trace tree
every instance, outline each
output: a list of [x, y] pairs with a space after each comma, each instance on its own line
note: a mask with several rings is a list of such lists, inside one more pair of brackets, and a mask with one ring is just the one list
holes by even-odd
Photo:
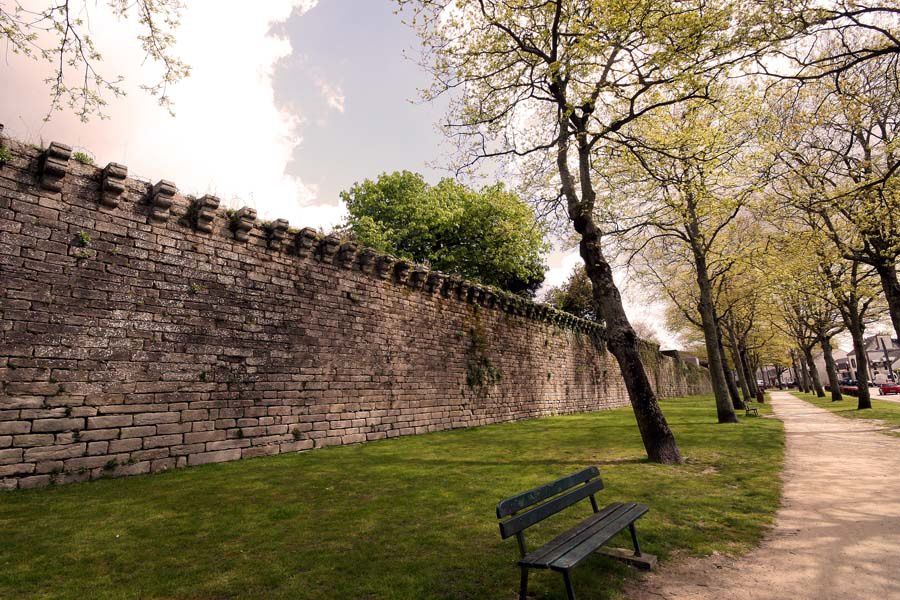
[[[619, 145], [620, 151], [611, 153], [605, 166], [620, 197], [615, 204], [625, 208], [614, 215], [619, 230], [627, 232], [626, 243], [633, 247], [632, 255], [655, 245], [657, 253], [683, 258], [690, 262], [697, 288], [697, 312], [707, 348], [710, 374], [720, 423], [737, 422], [732, 400], [737, 394], [727, 366], [715, 300], [715, 280], [722, 268], [729, 269], [730, 257], [720, 263], [720, 269], [711, 264], [725, 232], [760, 186], [763, 168], [756, 141], [757, 119], [750, 107], [755, 105], [753, 93], [741, 93], [724, 85], [710, 84], [711, 99], [697, 99], [655, 111], [630, 129], [628, 140]], [[730, 255], [727, 247], [721, 249], [720, 255]]]
[[637, 0], [626, 5], [595, 0], [549, 0], [541, 3], [518, 0], [398, 0], [423, 40], [425, 65], [432, 71], [434, 84], [425, 97], [430, 98], [454, 90], [446, 131], [459, 142], [461, 168], [474, 166], [484, 159], [501, 159], [521, 173], [533, 196], [550, 211], [564, 212], [577, 237], [592, 289], [596, 314], [605, 324], [607, 345], [619, 364], [648, 456], [656, 462], [680, 462], [681, 456], [640, 359], [639, 340], [627, 318], [604, 246], [604, 234], [594, 217], [598, 204], [598, 179], [594, 172], [605, 146], [616, 143], [634, 122], [660, 108], [707, 95], [706, 79], [697, 74], [710, 75], [730, 49], [738, 2], [722, 2], [714, 8], [704, 0], [669, 1]]
[[[594, 319], [594, 309], [591, 284], [583, 265], [575, 267], [566, 282], [556, 287], [551, 288], [546, 292], [545, 301], [559, 309], [570, 313], [582, 318]], [[659, 344], [658, 334], [655, 328], [646, 321], [634, 320], [632, 326], [640, 339], [654, 343]]]
[[781, 126], [774, 130], [773, 147], [781, 168], [771, 188], [784, 202], [806, 214], [811, 226], [824, 230], [844, 258], [869, 265], [876, 270], [887, 301], [895, 333], [900, 337], [900, 287], [896, 267], [900, 249], [900, 156], [896, 149], [900, 138], [900, 53], [892, 53], [843, 70], [837, 75], [810, 83], [797, 91], [790, 87], [773, 107], [781, 113]]
[[762, 22], [759, 34], [766, 50], [755, 55], [764, 73], [802, 85], [828, 79], [839, 82], [845, 73], [858, 68], [871, 68], [867, 63], [900, 55], [900, 12], [894, 0], [833, 0], [826, 2], [814, 0], [774, 0], [769, 7], [770, 16]]
[[582, 318], [591, 319], [595, 318], [592, 287], [591, 282], [584, 267], [579, 264], [572, 272], [567, 280], [559, 286], [549, 289], [544, 300], [559, 309], [570, 313]]
[[[53, 0], [36, 9], [33, 2], [27, 8], [18, 0], [13, 0], [11, 8], [0, 4], [0, 39], [6, 49], [29, 58], [47, 63], [53, 68], [53, 76], [47, 79], [51, 96], [47, 119], [56, 111], [69, 107], [85, 122], [91, 115], [102, 116], [107, 97], [124, 95], [122, 76], [110, 76], [101, 71], [102, 54], [93, 41], [89, 27], [89, 11], [91, 4], [85, 0]], [[162, 66], [162, 73], [155, 83], [140, 87], [157, 98], [161, 105], [172, 111], [169, 86], [189, 75], [190, 68], [174, 54], [175, 35], [183, 5], [181, 0], [110, 0], [105, 8], [121, 19], [136, 19], [141, 31], [138, 38], [147, 60]]]
[[516, 195], [499, 184], [474, 190], [448, 178], [433, 186], [427, 184], [421, 175], [405, 171], [381, 175], [375, 181], [369, 180], [356, 184], [341, 194], [349, 213], [345, 226], [361, 243], [403, 258], [429, 263], [435, 269], [454, 273], [517, 293], [533, 294], [543, 280], [545, 268], [543, 256], [547, 249], [543, 229], [536, 220], [533, 210]]

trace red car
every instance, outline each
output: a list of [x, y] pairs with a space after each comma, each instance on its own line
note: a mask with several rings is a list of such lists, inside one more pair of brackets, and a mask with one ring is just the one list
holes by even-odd
[[879, 388], [882, 395], [895, 394], [900, 394], [900, 383], [889, 382], [880, 384]]

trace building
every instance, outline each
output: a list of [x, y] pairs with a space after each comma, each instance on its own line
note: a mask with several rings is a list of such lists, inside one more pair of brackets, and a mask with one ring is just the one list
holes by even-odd
[[[873, 383], [880, 383], [897, 380], [900, 375], [900, 343], [888, 335], [873, 335], [864, 339], [869, 365], [869, 380]], [[859, 374], [856, 356], [853, 351], [847, 352], [835, 348], [833, 354], [839, 379], [846, 379], [857, 380]], [[825, 385], [828, 381], [823, 355], [820, 353], [815, 356], [814, 360], [821, 382]]]

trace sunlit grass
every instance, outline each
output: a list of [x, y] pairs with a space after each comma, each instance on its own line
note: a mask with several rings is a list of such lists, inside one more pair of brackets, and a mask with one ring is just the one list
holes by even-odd
[[[498, 599], [514, 598], [518, 580], [516, 542], [500, 540], [493, 510], [498, 500], [592, 464], [599, 464], [607, 489], [600, 495], [602, 503], [625, 500], [646, 502], [652, 511], [637, 524], [644, 549], [665, 559], [676, 553], [742, 552], [756, 543], [772, 520], [779, 500], [783, 439], [779, 420], [747, 417], [738, 425], [716, 425], [712, 398], [692, 398], [662, 402], [687, 462], [677, 467], [646, 463], [631, 409], [540, 419], [193, 468], [165, 474], [0, 494], [0, 598], [85, 598]], [[579, 598], [614, 598], [630, 570], [598, 555], [573, 572]], [[528, 539], [534, 545], [590, 514], [586, 502], [538, 527]], [[559, 575], [538, 571], [530, 586], [536, 599], [565, 598]], [[628, 547], [627, 534], [614, 543]]]
[[845, 395], [842, 401], [833, 402], [829, 393], [825, 398], [819, 398], [814, 394], [799, 393], [791, 392], [798, 397], [842, 417], [879, 420], [889, 425], [900, 427], [900, 403], [875, 399], [871, 399], [872, 409], [858, 410], [858, 398]]

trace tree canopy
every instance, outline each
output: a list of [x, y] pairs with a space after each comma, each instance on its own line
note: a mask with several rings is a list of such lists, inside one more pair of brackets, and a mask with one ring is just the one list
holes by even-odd
[[432, 268], [460, 275], [516, 293], [533, 294], [543, 281], [546, 267], [542, 256], [548, 249], [543, 230], [531, 207], [501, 184], [473, 189], [451, 179], [443, 179], [435, 185], [429, 185], [420, 174], [404, 171], [387, 174], [356, 184], [341, 195], [350, 213], [345, 226], [361, 243], [400, 257], [428, 263]]

